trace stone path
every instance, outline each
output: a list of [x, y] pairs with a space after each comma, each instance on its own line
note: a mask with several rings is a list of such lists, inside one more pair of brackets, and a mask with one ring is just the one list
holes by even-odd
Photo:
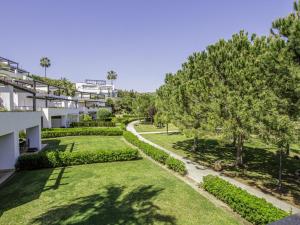
[[290, 212], [292, 209], [292, 213], [300, 213], [300, 208], [296, 208], [296, 207], [290, 204], [276, 198], [270, 195], [264, 193], [259, 190], [242, 183], [231, 178], [224, 176], [220, 173], [208, 168], [203, 166], [184, 157], [178, 155], [152, 142], [148, 140], [143, 137], [135, 130], [134, 125], [140, 121], [135, 121], [127, 124], [127, 130], [131, 132], [135, 135], [141, 140], [147, 143], [168, 153], [172, 156], [184, 162], [186, 166], [188, 172], [186, 176], [194, 181], [198, 183], [202, 182], [203, 177], [207, 175], [213, 175], [221, 177], [231, 183], [245, 190], [251, 194], [256, 196], [262, 198], [271, 203], [275, 206], [285, 211]]

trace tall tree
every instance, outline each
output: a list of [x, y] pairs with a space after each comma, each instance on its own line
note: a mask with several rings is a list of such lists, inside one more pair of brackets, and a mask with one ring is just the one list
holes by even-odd
[[110, 80], [112, 85], [113, 85], [113, 81], [117, 79], [118, 76], [116, 72], [112, 70], [110, 71], [108, 71], [107, 74], [107, 80]]
[[48, 69], [51, 65], [50, 59], [46, 57], [42, 57], [40, 60], [40, 66], [44, 68], [44, 75], [46, 78], [46, 73], [47, 67]]
[[138, 96], [134, 99], [133, 106], [133, 111], [138, 117], [142, 117], [146, 119], [150, 119], [151, 123], [153, 123], [155, 114], [156, 113], [155, 102], [155, 95], [151, 93], [141, 93], [137, 95]]

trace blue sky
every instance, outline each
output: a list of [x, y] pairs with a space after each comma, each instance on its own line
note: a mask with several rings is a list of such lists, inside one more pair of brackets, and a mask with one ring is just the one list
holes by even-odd
[[116, 83], [118, 88], [142, 91], [153, 91], [161, 85], [167, 72], [176, 72], [191, 53], [203, 50], [207, 45], [212, 44], [221, 38], [229, 38], [232, 34], [244, 29], [250, 33], [254, 32], [260, 35], [268, 34], [272, 21], [276, 18], [287, 15], [292, 9], [293, 0], [205, 0], [114, 0], [53, 0], [49, 1], [35, 0], [0, 0], [1, 11], [0, 16], [1, 25], [0, 44], [0, 56], [8, 58], [20, 63], [21, 67], [35, 74], [43, 74], [43, 70], [39, 65], [39, 59], [43, 56], [49, 57], [53, 63], [48, 72], [49, 77], [57, 78], [65, 77], [73, 81], [81, 81], [86, 78], [97, 79], [104, 79], [108, 70], [114, 70], [118, 73], [119, 77]]

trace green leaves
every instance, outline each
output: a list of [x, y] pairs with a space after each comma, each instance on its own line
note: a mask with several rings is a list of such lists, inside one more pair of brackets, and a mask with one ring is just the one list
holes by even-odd
[[264, 199], [251, 195], [247, 191], [243, 190], [216, 176], [208, 175], [203, 178], [203, 188], [215, 196], [229, 205], [233, 210], [239, 214], [244, 218], [250, 222], [254, 224], [264, 225], [281, 219], [289, 215], [285, 212], [275, 207]]
[[128, 148], [124, 149], [116, 150], [112, 151], [111, 149], [106, 150], [106, 149], [93, 150], [77, 151], [72, 152], [66, 151], [60, 151], [52, 150], [40, 152], [36, 154], [23, 155], [19, 157], [16, 166], [17, 169], [24, 170], [28, 170], [46, 168], [58, 167], [78, 165], [85, 164], [98, 163], [119, 161], [136, 160], [140, 158], [137, 150], [132, 148]]

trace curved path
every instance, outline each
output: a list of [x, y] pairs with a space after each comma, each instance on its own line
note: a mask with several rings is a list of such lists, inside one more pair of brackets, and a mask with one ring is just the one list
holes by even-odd
[[290, 204], [276, 198], [270, 195], [264, 193], [259, 190], [242, 183], [231, 178], [222, 175], [222, 174], [199, 164], [176, 154], [146, 139], [139, 134], [135, 129], [134, 125], [140, 121], [134, 121], [127, 125], [126, 129], [131, 132], [135, 135], [141, 140], [147, 143], [168, 153], [172, 156], [184, 162], [186, 166], [188, 172], [186, 176], [191, 179], [197, 183], [202, 182], [204, 176], [209, 175], [213, 175], [221, 177], [231, 183], [237, 186], [258, 197], [263, 198], [267, 201], [271, 203], [275, 206], [285, 211], [290, 212], [292, 209], [292, 213], [300, 213], [300, 209]]

